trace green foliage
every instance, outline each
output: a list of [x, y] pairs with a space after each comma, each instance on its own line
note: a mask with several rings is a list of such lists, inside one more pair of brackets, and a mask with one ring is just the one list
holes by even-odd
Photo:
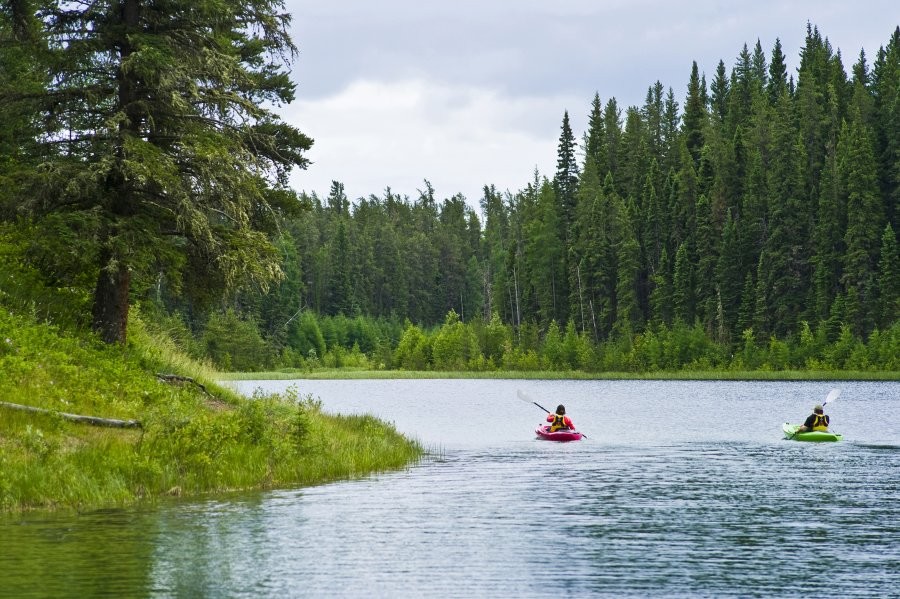
[[85, 288], [78, 285], [56, 285], [37, 269], [33, 261], [33, 239], [31, 229], [21, 225], [17, 226], [0, 222], [0, 305], [22, 314], [30, 314], [36, 319], [64, 327], [73, 327], [84, 326], [86, 313], [90, 298], [89, 292]]
[[[896, 122], [897, 35], [869, 71], [861, 60], [849, 81], [839, 55], [813, 26], [807, 32], [798, 77], [789, 79], [781, 43], [776, 40], [769, 65], [761, 44], [742, 48], [733, 67], [720, 62], [708, 94], [700, 65], [692, 63], [683, 111], [659, 81], [650, 87], [643, 107], [621, 110], [615, 98], [591, 100], [583, 164], [573, 160], [572, 143], [578, 136], [565, 114], [553, 180], [537, 171], [520, 190], [503, 194], [487, 185], [480, 201], [485, 225], [458, 194], [442, 198], [428, 181], [412, 201], [390, 192], [350, 200], [336, 181], [328, 198], [305, 197], [312, 210], [285, 218], [291, 251], [283, 251], [292, 304], [314, 313], [324, 336], [329, 366], [345, 363], [355, 341], [375, 368], [389, 367], [436, 369], [454, 365], [481, 370], [517, 365], [532, 369], [534, 359], [551, 367], [604, 368], [602, 361], [633, 369], [648, 356], [634, 362], [633, 347], [654, 346], [661, 331], [693, 330], [697, 320], [717, 351], [689, 350], [662, 363], [698, 363], [725, 364], [724, 356], [745, 355], [744, 331], [752, 330], [759, 353], [755, 366], [772, 370], [825, 360], [820, 347], [796, 349], [804, 325], [820, 343], [835, 343], [845, 323], [865, 342], [874, 329], [885, 331], [896, 321], [896, 241], [884, 229], [896, 230], [897, 162]], [[258, 295], [247, 294], [238, 305], [278, 347], [280, 366], [308, 368], [323, 364], [324, 354], [316, 349], [317, 362], [309, 360], [309, 345], [279, 333]], [[590, 337], [583, 359], [560, 354], [549, 326], [553, 321], [561, 335], [569, 326]], [[451, 309], [476, 336], [477, 351], [447, 332], [437, 335]], [[418, 327], [398, 350], [406, 319]], [[368, 330], [350, 333], [350, 322], [372, 323]]]
[[467, 326], [459, 320], [459, 316], [452, 309], [447, 315], [445, 322], [434, 337], [432, 345], [432, 353], [433, 367], [438, 370], [465, 370], [468, 364], [474, 360], [476, 364], [481, 356], [476, 335], [471, 327]]
[[[141, 421], [142, 429], [104, 429], [73, 423], [51, 414], [33, 414], [0, 407], [0, 511], [46, 508], [88, 509], [151, 501], [166, 494], [189, 495], [244, 488], [268, 488], [318, 482], [402, 466], [422, 455], [420, 446], [401, 437], [394, 428], [376, 420], [333, 417], [321, 412], [321, 403], [309, 396], [300, 398], [292, 388], [283, 395], [243, 398], [212, 382], [218, 376], [177, 353], [174, 343], [155, 337], [135, 311], [128, 346], [109, 346], [83, 334], [70, 334], [0, 309], [0, 396], [4, 401], [56, 411]], [[155, 372], [176, 372], [203, 382], [207, 392], [192, 384], [172, 385], [158, 381]]]
[[[290, 19], [280, 2], [254, 0], [247, 4], [176, 1], [163, 10], [124, 10], [116, 3], [89, 4], [60, 3], [46, 19], [29, 4], [15, 6], [16, 20], [0, 19], [0, 35], [18, 40], [0, 48], [0, 64], [19, 60], [29, 71], [13, 69], [0, 76], [0, 105], [12, 118], [11, 127], [3, 127], [3, 145], [19, 154], [0, 174], [14, 183], [3, 195], [40, 229], [59, 233], [56, 245], [69, 251], [45, 253], [40, 259], [50, 273], [94, 278], [93, 325], [107, 342], [124, 342], [131, 292], [141, 293], [162, 274], [172, 288], [203, 297], [214, 288], [239, 288], [256, 285], [263, 290], [281, 277], [276, 251], [267, 234], [273, 227], [272, 211], [296, 212], [287, 181], [291, 169], [308, 165], [303, 153], [313, 141], [279, 119], [271, 107], [292, 101], [294, 86], [287, 75], [286, 61], [296, 50], [288, 34]], [[190, 20], [177, 17], [187, 10]]]
[[311, 311], [304, 311], [300, 316], [290, 323], [287, 338], [288, 345], [302, 356], [315, 360], [324, 356], [326, 352], [326, 343], [317, 319]]
[[[302, 165], [306, 138], [270, 119], [257, 100], [293, 93], [280, 61], [261, 56], [257, 38], [230, 40], [211, 64], [198, 65], [193, 53], [183, 68], [163, 70], [185, 48], [159, 46], [163, 32], [137, 36], [121, 57], [142, 74], [146, 105], [121, 106], [116, 120], [91, 123], [96, 114], [51, 125], [79, 132], [107, 127], [116, 139], [78, 162], [53, 154], [53, 169], [27, 190], [20, 176], [35, 170], [37, 134], [25, 116], [46, 107], [43, 99], [4, 106], [12, 111], [0, 131], [25, 133], [0, 140], [10, 155], [0, 166], [0, 177], [15, 184], [0, 194], [6, 207], [14, 197], [24, 208], [49, 207], [0, 235], [0, 252], [11, 259], [0, 271], [0, 302], [61, 326], [85, 325], [93, 284], [130, 276], [149, 328], [165, 333], [190, 355], [229, 369], [281, 368], [315, 372], [325, 368], [490, 371], [500, 369], [600, 372], [606, 370], [740, 369], [879, 368], [898, 315], [896, 201], [898, 194], [897, 91], [899, 28], [870, 71], [861, 58], [848, 80], [839, 54], [813, 26], [808, 27], [797, 78], [787, 79], [786, 59], [777, 40], [768, 66], [762, 46], [742, 47], [731, 70], [720, 60], [708, 93], [700, 64], [692, 63], [683, 111], [659, 81], [649, 88], [644, 105], [621, 110], [615, 98], [591, 100], [583, 163], [579, 164], [566, 111], [552, 181], [537, 171], [521, 190], [502, 193], [487, 185], [480, 201], [484, 222], [460, 194], [442, 198], [427, 180], [413, 200], [390, 192], [352, 199], [337, 180], [325, 199], [313, 194], [296, 199], [283, 183], [288, 167]], [[150, 134], [150, 116], [178, 101], [197, 100], [202, 91], [222, 103], [210, 108], [212, 118], [227, 121], [223, 106], [231, 106], [253, 124], [234, 140], [177, 117], [162, 124], [185, 140], [177, 151]], [[37, 74], [45, 56], [3, 46], [0, 93], [14, 85], [84, 94]], [[234, 81], [194, 76], [230, 57], [228, 72], [239, 78], [252, 74], [251, 99], [234, 96]], [[285, 19], [272, 21], [270, 48], [293, 49], [284, 34]], [[221, 288], [246, 276], [261, 284], [221, 295]], [[271, 136], [288, 141], [290, 160], [273, 157], [274, 144]], [[122, 214], [116, 197], [136, 198], [136, 214]], [[187, 190], [182, 165], [199, 169], [197, 185]], [[38, 43], [58, 34], [31, 22]], [[73, 5], [67, 14], [86, 23], [95, 16]], [[235, 161], [275, 175], [260, 181]], [[267, 18], [278, 4], [264, 3], [254, 15]], [[226, 10], [219, 30], [228, 31], [236, 17]], [[202, 5], [195, 26], [215, 17]], [[278, 270], [285, 276], [266, 292]]]
[[426, 370], [431, 366], [432, 342], [419, 327], [408, 323], [406, 328], [399, 342], [393, 358], [396, 365], [401, 369], [420, 370]]
[[254, 321], [242, 318], [232, 308], [222, 312], [213, 313], [210, 317], [201, 339], [204, 349], [204, 355], [210, 358], [216, 365], [225, 370], [258, 370], [268, 367], [271, 363], [271, 346], [263, 340]]

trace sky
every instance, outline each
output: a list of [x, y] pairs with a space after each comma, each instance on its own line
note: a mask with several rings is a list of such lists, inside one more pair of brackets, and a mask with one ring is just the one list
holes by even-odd
[[333, 180], [341, 182], [349, 199], [383, 195], [386, 188], [414, 200], [429, 181], [439, 201], [461, 192], [477, 212], [484, 185], [515, 193], [533, 180], [535, 170], [552, 179], [563, 114], [568, 111], [576, 139], [581, 139], [595, 92], [604, 104], [614, 96], [620, 108], [643, 104], [648, 88], [659, 80], [683, 106], [693, 60], [710, 82], [720, 59], [730, 73], [745, 42], [751, 50], [758, 39], [768, 59], [777, 37], [787, 58], [789, 74], [795, 74], [809, 22], [840, 52], [847, 73], [864, 49], [870, 66], [900, 21], [900, 5], [894, 0], [757, 0], [753, 1], [695, 0], [684, 2], [641, 0], [286, 0], [285, 8], [292, 16], [291, 34], [299, 52], [290, 68], [297, 87], [295, 101], [277, 109], [283, 118], [314, 139], [308, 170], [295, 171], [290, 182], [295, 189], [327, 196]]

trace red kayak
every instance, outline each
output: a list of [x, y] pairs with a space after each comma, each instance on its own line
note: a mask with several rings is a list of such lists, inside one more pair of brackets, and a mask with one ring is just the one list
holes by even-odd
[[550, 432], [550, 425], [540, 425], [536, 428], [535, 432], [539, 439], [564, 442], [569, 441], [576, 441], [582, 439], [582, 433], [569, 429], [558, 430], [554, 432]]

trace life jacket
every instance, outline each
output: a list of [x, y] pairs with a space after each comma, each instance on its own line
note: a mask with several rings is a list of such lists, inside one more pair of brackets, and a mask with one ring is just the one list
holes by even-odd
[[828, 421], [827, 417], [823, 414], [814, 414], [815, 418], [813, 422], [812, 429], [814, 431], [828, 431]]
[[565, 423], [565, 415], [554, 414], [554, 419], [552, 423], [550, 428], [550, 432], [554, 432], [561, 429], [570, 429]]

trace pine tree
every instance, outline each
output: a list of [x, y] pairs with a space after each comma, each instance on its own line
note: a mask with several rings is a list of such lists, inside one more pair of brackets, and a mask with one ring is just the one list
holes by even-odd
[[790, 100], [785, 94], [779, 103], [773, 129], [772, 164], [769, 170], [768, 193], [772, 201], [769, 212], [769, 235], [763, 250], [766, 259], [760, 261], [761, 269], [756, 283], [767, 303], [764, 310], [758, 312], [770, 319], [765, 328], [781, 338], [793, 331], [801, 320], [807, 319], [805, 313], [810, 303], [811, 274], [809, 245], [811, 212], [803, 183], [806, 163], [805, 146], [796, 137]]
[[619, 163], [619, 177], [615, 180], [617, 192], [621, 197], [636, 200], [640, 195], [649, 162], [646, 127], [639, 110], [634, 107], [629, 107], [626, 114], [626, 123], [620, 148], [621, 152]]
[[782, 95], [787, 92], [788, 86], [786, 65], [781, 43], [780, 39], [776, 38], [769, 67], [768, 80], [766, 86], [767, 95], [770, 106], [775, 106]]
[[[0, 9], [0, 102], [0, 162], [0, 218], [16, 219], [19, 215], [14, 191], [22, 177], [26, 177], [37, 168], [40, 161], [40, 140], [44, 123], [33, 117], [34, 111], [41, 109], [38, 99], [50, 83], [47, 71], [41, 62], [47, 58], [48, 50], [41, 36], [40, 22], [25, 3], [19, 2]], [[8, 97], [16, 98], [11, 102], [2, 101]], [[71, 251], [77, 252], [76, 248], [67, 248]]]
[[679, 161], [679, 130], [680, 124], [679, 107], [674, 95], [673, 89], [669, 87], [664, 104], [663, 118], [662, 123], [662, 134], [664, 153], [663, 159], [660, 162], [661, 172], [668, 173], [671, 169], [676, 168]]
[[484, 316], [486, 321], [496, 314], [507, 322], [514, 322], [513, 314], [507, 298], [507, 291], [509, 284], [504, 262], [506, 251], [511, 242], [510, 235], [509, 213], [504, 204], [502, 195], [492, 186], [485, 186], [481, 203], [481, 208], [485, 223], [483, 237], [483, 243], [485, 255], [484, 266], [486, 288], [485, 293]]
[[738, 127], [744, 125], [748, 120], [751, 114], [754, 92], [758, 85], [754, 78], [753, 59], [745, 43], [738, 57], [738, 61], [733, 68], [731, 75], [727, 120], [727, 135], [731, 136]]
[[846, 229], [846, 214], [844, 196], [840, 188], [841, 182], [837, 167], [834, 143], [827, 153], [821, 181], [813, 242], [815, 252], [812, 258], [814, 269], [813, 275], [815, 315], [818, 321], [825, 321], [830, 313], [830, 306], [840, 289], [841, 264], [844, 251], [844, 233]]
[[583, 170], [587, 169], [588, 162], [592, 161], [597, 169], [604, 165], [606, 152], [605, 147], [606, 141], [603, 114], [603, 107], [599, 96], [596, 92], [592, 101], [588, 121], [588, 128], [586, 133], [584, 142], [585, 156], [585, 164]]
[[640, 249], [635, 235], [632, 221], [624, 204], [620, 199], [616, 198], [615, 213], [616, 240], [615, 245], [616, 269], [615, 307], [616, 321], [614, 328], [618, 337], [630, 340], [633, 333], [639, 329], [641, 319], [639, 310], [637, 288], [639, 276], [639, 267]]
[[895, 228], [898, 224], [900, 201], [900, 25], [895, 29], [887, 46], [879, 50], [873, 69], [872, 91], [874, 100], [876, 156], [878, 160], [879, 186], [884, 203], [884, 212], [887, 219]]
[[523, 222], [524, 265], [527, 270], [523, 274], [528, 288], [533, 290], [535, 316], [540, 324], [546, 326], [552, 319], [560, 320], [559, 316], [568, 310], [569, 297], [565, 290], [566, 273], [564, 269], [565, 244], [559, 233], [560, 229], [560, 217], [554, 191], [552, 185], [545, 179], [536, 191], [533, 208]]
[[768, 81], [766, 58], [760, 41], [758, 38], [754, 48], [751, 63], [751, 80], [753, 81], [752, 92], [755, 96], [763, 92]]
[[831, 47], [827, 39], [823, 39], [816, 28], [808, 26], [805, 44], [802, 50], [796, 93], [796, 123], [799, 128], [806, 162], [803, 183], [808, 193], [818, 194], [819, 178], [824, 165], [826, 142], [834, 134], [831, 130], [833, 120], [830, 115], [832, 95], [840, 113], [844, 111], [843, 94], [846, 85], [846, 76], [840, 63], [840, 58], [833, 55]]
[[729, 83], [726, 72], [724, 61], [720, 60], [717, 66], [716, 74], [710, 87], [710, 113], [717, 119], [719, 123], [725, 123], [728, 105]]
[[651, 322], [658, 326], [663, 325], [670, 326], [673, 321], [673, 294], [672, 275], [667, 251], [663, 247], [660, 257], [658, 266], [653, 272], [650, 277], [652, 288], [650, 295]]
[[723, 316], [723, 326], [728, 334], [735, 339], [739, 336], [740, 331], [737, 326], [743, 288], [745, 267], [742, 262], [742, 249], [737, 226], [729, 210], [727, 214], [722, 236], [722, 242], [721, 249], [716, 266], [715, 279]]
[[705, 103], [702, 98], [705, 92], [701, 87], [697, 64], [695, 60], [692, 65], [691, 73], [688, 85], [688, 91], [683, 120], [683, 133], [686, 147], [693, 160], [695, 170], [699, 165], [700, 155], [703, 144], [703, 131], [705, 120]]
[[737, 318], [736, 331], [740, 333], [753, 328], [755, 318], [757, 294], [753, 273], [752, 271], [748, 271], [745, 276], [744, 283], [741, 293], [741, 300]]
[[600, 157], [600, 168], [598, 173], [602, 180], [610, 173], [615, 181], [619, 176], [619, 159], [622, 134], [621, 123], [621, 112], [614, 97], [608, 100], [603, 112], [603, 131], [605, 135], [605, 142], [603, 146], [604, 153]]
[[658, 81], [648, 89], [644, 105], [641, 114], [647, 136], [646, 144], [649, 155], [652, 160], [661, 161], [665, 154], [664, 118], [663, 85]]
[[878, 275], [878, 303], [875, 320], [877, 325], [885, 330], [895, 323], [900, 319], [900, 252], [895, 234], [889, 223], [885, 228], [882, 237]]
[[[44, 125], [38, 134], [27, 128], [18, 131], [16, 145], [40, 146], [45, 165], [16, 190], [20, 207], [37, 220], [50, 214], [66, 224], [81, 227], [88, 219], [94, 226], [87, 238], [96, 241], [96, 276], [92, 325], [104, 341], [124, 343], [132, 288], [161, 272], [171, 279], [189, 278], [206, 294], [214, 285], [235, 288], [255, 284], [264, 288], [281, 277], [276, 250], [265, 233], [273, 229], [272, 212], [296, 210], [298, 203], [286, 185], [291, 168], [308, 165], [303, 154], [313, 142], [289, 124], [284, 124], [270, 107], [292, 101], [294, 90], [284, 64], [296, 51], [288, 33], [290, 20], [281, 1], [259, 0], [233, 1], [171, 0], [163, 11], [136, 0], [110, 3], [52, 3], [53, 18], [25, 20], [46, 52], [44, 89], [38, 96], [21, 94], [21, 89], [0, 88], [0, 105], [12, 113], [25, 114]], [[19, 2], [11, 6], [22, 16], [39, 7]]]
[[687, 244], [683, 242], [678, 248], [676, 255], [673, 277], [672, 297], [673, 301], [673, 312], [674, 320], [687, 324], [692, 323], [694, 319], [693, 274]]
[[859, 320], [851, 323], [856, 333], [866, 335], [874, 325], [876, 306], [875, 286], [877, 274], [877, 259], [881, 244], [882, 228], [884, 223], [877, 181], [875, 159], [872, 147], [870, 130], [863, 124], [861, 114], [856, 110], [853, 120], [842, 129], [838, 147], [838, 168], [841, 179], [841, 188], [846, 191], [847, 219], [847, 230], [844, 238], [846, 249], [842, 279], [845, 290], [854, 292], [855, 312]]
[[576, 196], [579, 174], [576, 155], [576, 141], [570, 125], [568, 111], [565, 111], [561, 127], [561, 131], [557, 151], [557, 168], [554, 180], [554, 189], [556, 193], [563, 234], [567, 240], [569, 236], [569, 230], [574, 219], [575, 213]]
[[340, 219], [338, 223], [334, 241], [332, 261], [332, 270], [330, 278], [332, 285], [328, 305], [328, 313], [332, 315], [343, 314], [348, 316], [352, 314], [353, 298], [353, 288], [352, 284], [350, 246], [347, 231], [347, 226], [344, 219]]
[[642, 190], [640, 204], [643, 208], [642, 230], [640, 236], [646, 259], [646, 265], [652, 272], [658, 266], [661, 254], [665, 248], [667, 228], [663, 201], [657, 191], [656, 183], [660, 178], [657, 160], [652, 160], [646, 176]]
[[717, 240], [713, 226], [710, 203], [706, 195], [701, 195], [696, 204], [696, 225], [694, 237], [694, 250], [696, 258], [695, 262], [693, 295], [695, 304], [695, 313], [705, 327], [708, 333], [712, 333], [717, 309], [716, 268], [719, 252]]

